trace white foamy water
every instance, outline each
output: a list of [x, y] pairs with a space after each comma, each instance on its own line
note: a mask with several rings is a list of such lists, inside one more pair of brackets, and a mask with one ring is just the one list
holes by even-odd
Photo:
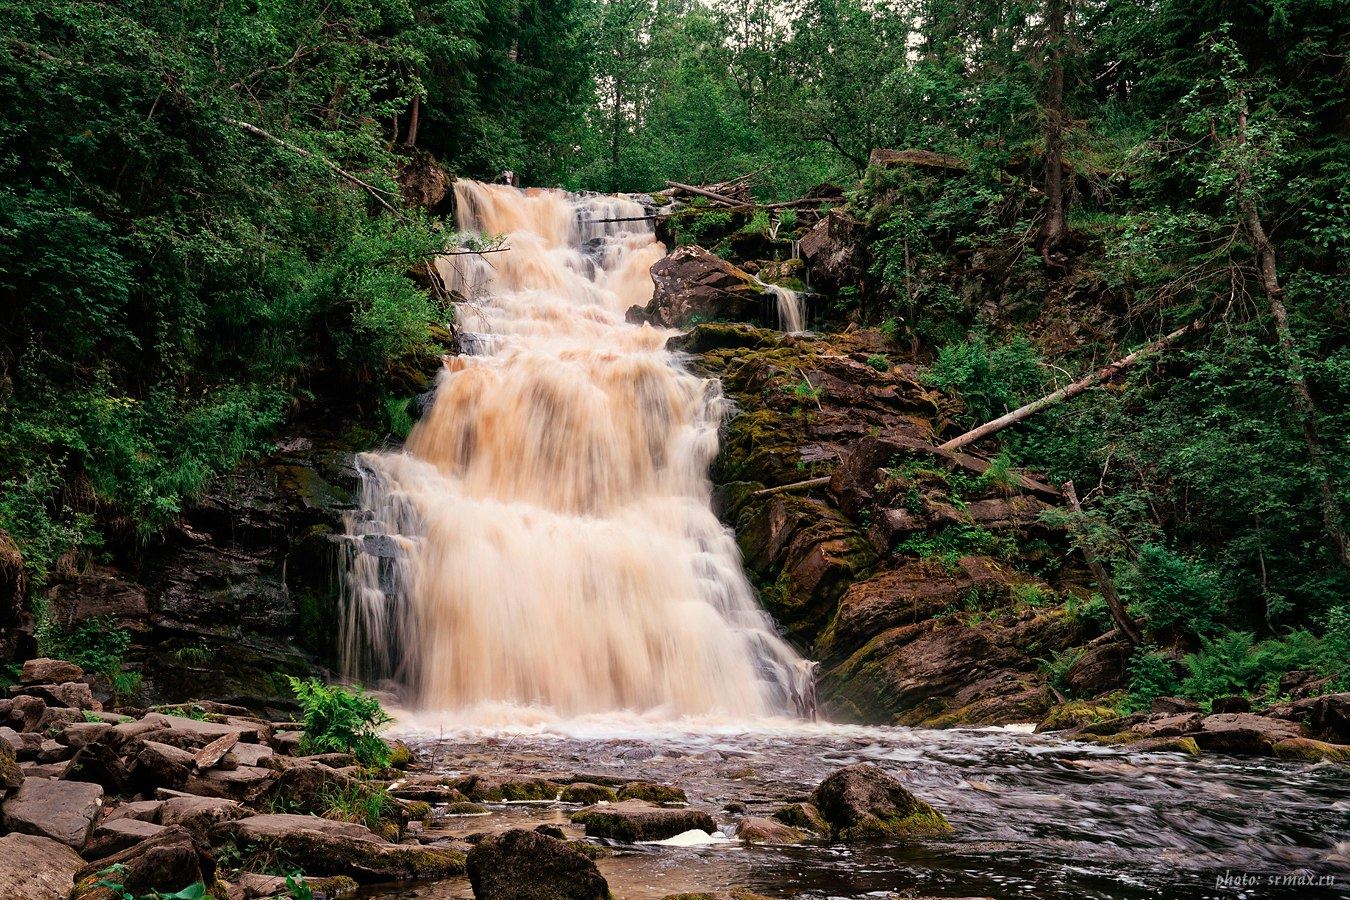
[[447, 286], [464, 298], [456, 313], [467, 355], [447, 359], [433, 406], [409, 437], [404, 452], [363, 454], [363, 509], [349, 520], [350, 550], [345, 573], [344, 663], [349, 677], [399, 682], [415, 712], [447, 715], [469, 727], [530, 727], [580, 716], [623, 712], [645, 720], [671, 722], [698, 716], [738, 721], [797, 712], [808, 665], [779, 638], [744, 576], [734, 539], [711, 512], [708, 472], [726, 406], [717, 381], [691, 375], [664, 347], [673, 332], [626, 323], [625, 310], [651, 300], [650, 266], [666, 252], [646, 223], [601, 221], [642, 216], [642, 206], [625, 198], [581, 196], [459, 181], [455, 187], [459, 229], [505, 237], [506, 253], [442, 257], [436, 265]]

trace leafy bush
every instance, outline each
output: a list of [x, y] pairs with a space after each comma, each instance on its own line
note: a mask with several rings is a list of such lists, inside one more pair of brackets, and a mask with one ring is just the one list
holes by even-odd
[[1161, 655], [1152, 647], [1139, 647], [1131, 657], [1128, 664], [1130, 680], [1126, 711], [1145, 711], [1150, 708], [1153, 700], [1159, 697], [1173, 695], [1178, 692], [1178, 684], [1173, 661]]
[[1026, 338], [1020, 335], [1007, 344], [992, 348], [981, 338], [943, 346], [933, 364], [923, 375], [924, 382], [938, 389], [958, 394], [966, 404], [966, 424], [974, 425], [987, 421], [1005, 413], [1040, 394], [1045, 382], [1039, 366], [1039, 355]]
[[1122, 570], [1118, 579], [1121, 594], [1133, 608], [1147, 617], [1149, 628], [1156, 633], [1176, 631], [1200, 635], [1212, 634], [1219, 628], [1225, 613], [1221, 581], [1214, 570], [1195, 560], [1188, 559], [1158, 545], [1145, 545], [1133, 563]]
[[391, 754], [390, 746], [378, 735], [378, 729], [392, 720], [377, 700], [358, 689], [349, 691], [339, 686], [328, 686], [313, 678], [304, 680], [291, 676], [288, 681], [302, 709], [305, 729], [301, 745], [301, 753], [347, 752], [353, 754], [362, 765], [381, 767], [388, 764]]
[[869, 366], [879, 372], [887, 372], [890, 368], [890, 361], [885, 355], [877, 354], [873, 354], [868, 357], [866, 361]]
[[111, 617], [100, 617], [83, 620], [72, 631], [63, 627], [48, 616], [44, 606], [38, 610], [36, 634], [39, 653], [44, 656], [70, 661], [80, 666], [87, 672], [100, 674], [112, 679], [120, 674], [124, 657], [132, 642], [129, 631], [116, 627], [116, 620]]

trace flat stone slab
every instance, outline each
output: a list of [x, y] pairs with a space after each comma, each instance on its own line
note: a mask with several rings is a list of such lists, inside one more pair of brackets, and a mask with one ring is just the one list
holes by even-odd
[[3, 821], [5, 830], [50, 838], [79, 851], [87, 843], [95, 820], [100, 812], [104, 789], [99, 785], [90, 783], [33, 778], [28, 778], [18, 790], [3, 803]]
[[8, 900], [66, 900], [73, 886], [74, 876], [84, 865], [84, 861], [68, 846], [48, 838], [23, 834], [8, 834], [0, 838], [0, 896]]

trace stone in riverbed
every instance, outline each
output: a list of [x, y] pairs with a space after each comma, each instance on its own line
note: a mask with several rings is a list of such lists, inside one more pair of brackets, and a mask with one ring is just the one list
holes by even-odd
[[745, 844], [793, 844], [800, 843], [807, 838], [804, 832], [773, 819], [749, 816], [742, 819], [737, 828], [736, 837]]
[[708, 814], [698, 810], [665, 808], [642, 801], [632, 800], [608, 805], [587, 807], [571, 815], [571, 821], [585, 826], [587, 837], [608, 838], [630, 843], [645, 841], [665, 840], [687, 831], [696, 829], [711, 833], [717, 830], [716, 823]]
[[1285, 739], [1272, 744], [1274, 755], [1282, 759], [1299, 760], [1314, 762], [1323, 761], [1335, 763], [1350, 763], [1350, 745], [1333, 744], [1309, 738], [1296, 737]]
[[280, 814], [252, 816], [216, 826], [212, 831], [212, 840], [218, 844], [231, 840], [249, 850], [283, 853], [292, 858], [305, 860], [306, 872], [317, 875], [346, 875], [363, 882], [441, 878], [464, 873], [465, 855], [452, 849], [388, 843], [363, 826], [302, 815]]
[[591, 859], [556, 838], [536, 832], [515, 829], [498, 836], [484, 838], [473, 847], [467, 858], [467, 869], [476, 900], [606, 900], [610, 896], [608, 884]]
[[796, 829], [804, 830], [827, 836], [831, 831], [830, 826], [821, 815], [819, 810], [812, 803], [795, 803], [783, 807], [774, 812], [772, 817], [776, 820]]
[[523, 801], [555, 801], [562, 791], [562, 786], [548, 780], [524, 776], [496, 776], [476, 774], [461, 778], [453, 782], [453, 786], [471, 800], [480, 802]]
[[27, 778], [14, 795], [7, 798], [3, 805], [3, 823], [6, 830], [45, 837], [58, 841], [78, 851], [88, 842], [94, 821], [101, 809], [103, 788], [95, 784], [47, 779]]
[[66, 900], [74, 883], [74, 876], [84, 865], [84, 861], [71, 849], [63, 844], [47, 838], [15, 833], [0, 837], [0, 896], [8, 900]]
[[609, 802], [615, 802], [618, 798], [614, 789], [610, 787], [584, 782], [576, 782], [566, 786], [563, 790], [561, 798], [562, 802], [591, 805], [602, 801]]
[[1243, 755], [1274, 755], [1273, 745], [1286, 740], [1303, 736], [1301, 727], [1294, 723], [1250, 713], [1225, 713], [1205, 717], [1199, 724], [1199, 730], [1190, 735], [1202, 750]]
[[951, 829], [944, 817], [928, 804], [912, 795], [898, 780], [874, 765], [865, 762], [845, 767], [826, 777], [812, 795], [812, 801], [830, 827], [832, 837], [845, 842], [886, 837], [926, 837], [948, 833]]
[[658, 804], [679, 803], [688, 803], [686, 793], [679, 787], [651, 782], [629, 782], [620, 788], [618, 795], [619, 801], [630, 800], [642, 800]]

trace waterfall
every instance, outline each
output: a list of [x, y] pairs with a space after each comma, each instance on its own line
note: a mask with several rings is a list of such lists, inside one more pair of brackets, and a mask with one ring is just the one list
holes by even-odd
[[799, 712], [809, 703], [810, 666], [780, 639], [743, 573], [735, 540], [712, 512], [708, 471], [727, 406], [718, 382], [689, 373], [664, 346], [672, 331], [627, 324], [624, 311], [651, 299], [650, 266], [666, 252], [646, 222], [606, 222], [643, 215], [636, 201], [458, 181], [455, 187], [459, 230], [505, 236], [505, 252], [441, 257], [436, 265], [447, 286], [464, 298], [455, 311], [467, 354], [446, 359], [432, 407], [412, 431], [402, 451], [361, 454], [363, 489], [359, 511], [349, 515], [341, 644], [345, 674], [363, 680], [395, 679], [416, 708], [438, 712], [527, 706], [561, 716], [628, 710], [661, 716], [714, 715], [749, 717]]
[[805, 303], [801, 293], [778, 285], [762, 283], [771, 295], [775, 296], [778, 325], [779, 330], [791, 333], [800, 332], [805, 329]]

